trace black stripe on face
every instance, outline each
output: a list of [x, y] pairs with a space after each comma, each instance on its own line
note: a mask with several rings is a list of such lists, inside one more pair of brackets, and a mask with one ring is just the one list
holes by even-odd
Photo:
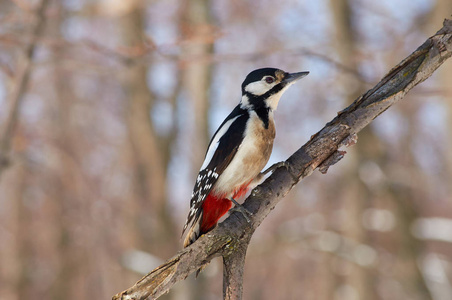
[[245, 91], [244, 90], [243, 95], [246, 95], [248, 98], [249, 104], [251, 104], [255, 110], [261, 107], [261, 106], [265, 106], [266, 104], [265, 100], [272, 96], [272, 95], [276, 94], [282, 90], [286, 85], [284, 82], [281, 82], [268, 91], [262, 95], [258, 96]]
[[280, 82], [280, 83], [276, 85], [271, 89], [261, 96], [263, 99], [264, 100], [281, 91], [286, 85], [286, 83], [284, 82]]

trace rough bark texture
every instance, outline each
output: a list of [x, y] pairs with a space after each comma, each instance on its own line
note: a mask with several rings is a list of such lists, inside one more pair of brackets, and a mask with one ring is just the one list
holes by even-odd
[[[241, 242], [233, 246], [232, 244], [229, 248], [230, 250], [230, 254], [223, 255], [223, 263], [224, 267], [223, 272], [223, 298], [226, 300], [232, 300], [241, 299], [243, 288], [243, 279], [245, 260], [248, 243], [249, 242]], [[248, 241], [251, 237], [251, 235], [246, 235], [249, 237]]]
[[[225, 265], [226, 273], [240, 260], [230, 257], [234, 255], [244, 256], [243, 249], [246, 249], [254, 231], [277, 204], [300, 180], [309, 175], [320, 166], [324, 172], [333, 164], [337, 162], [344, 153], [338, 149], [352, 145], [356, 142], [356, 134], [379, 115], [403, 98], [405, 94], [415, 86], [425, 80], [447, 59], [452, 55], [452, 20], [445, 20], [443, 28], [430, 38], [409, 56], [396, 66], [373, 88], [361, 96], [348, 107], [342, 111], [320, 131], [312, 136], [310, 140], [290, 157], [287, 161], [291, 167], [277, 169], [263, 184], [256, 188], [245, 202], [243, 206], [253, 214], [250, 224], [239, 213], [235, 212], [213, 230], [200, 238], [197, 242], [182, 250], [162, 265], [145, 276], [132, 287], [114, 296], [113, 299], [145, 299], [149, 297], [154, 299], [167, 292], [177, 282], [185, 278], [192, 272], [209, 263], [212, 258], [219, 256], [225, 257]], [[225, 299], [241, 299], [242, 282], [230, 279], [225, 282], [236, 286], [225, 286]], [[233, 297], [228, 298], [228, 291], [235, 293]], [[244, 270], [237, 269], [234, 273], [240, 274]]]

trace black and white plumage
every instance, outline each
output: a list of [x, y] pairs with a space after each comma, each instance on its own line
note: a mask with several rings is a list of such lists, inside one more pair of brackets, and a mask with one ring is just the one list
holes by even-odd
[[232, 206], [231, 198], [235, 199], [243, 195], [251, 188], [258, 184], [261, 179], [260, 173], [270, 157], [275, 136], [275, 127], [273, 117], [273, 112], [277, 107], [280, 97], [290, 85], [308, 74], [308, 72], [294, 73], [290, 74], [278, 69], [270, 68], [263, 68], [251, 72], [242, 83], [242, 100], [226, 118], [215, 133], [210, 142], [206, 154], [205, 159], [197, 177], [190, 203], [190, 210], [182, 232], [191, 226], [184, 243], [184, 247], [190, 245], [201, 235], [212, 229], [218, 221]]

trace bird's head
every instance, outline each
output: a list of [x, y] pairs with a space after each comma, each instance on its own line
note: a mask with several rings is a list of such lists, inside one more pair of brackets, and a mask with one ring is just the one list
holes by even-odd
[[241, 104], [242, 108], [250, 109], [265, 106], [272, 110], [276, 110], [280, 98], [286, 89], [298, 80], [309, 74], [309, 72], [288, 73], [279, 69], [273, 68], [264, 68], [255, 70], [248, 74], [242, 85], [242, 97]]

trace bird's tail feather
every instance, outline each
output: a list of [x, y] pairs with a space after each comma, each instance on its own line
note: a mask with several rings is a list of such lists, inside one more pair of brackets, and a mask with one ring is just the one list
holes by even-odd
[[183, 246], [184, 248], [190, 245], [198, 239], [201, 234], [200, 231], [200, 225], [202, 218], [202, 212], [200, 216], [200, 217], [196, 219], [190, 228], [184, 240]]
[[[202, 211], [198, 217], [194, 220], [189, 229], [183, 243], [184, 248], [190, 245], [196, 241], [201, 235], [206, 233], [213, 229], [216, 225], [219, 219], [229, 210], [233, 203], [228, 199], [221, 197], [217, 197], [209, 194], [203, 203], [202, 207]], [[203, 266], [196, 271], [196, 278], [203, 269]]]
[[232, 202], [228, 199], [210, 194], [209, 194], [204, 201], [202, 205], [202, 211], [198, 217], [194, 220], [188, 232], [184, 241], [184, 247], [188, 246], [198, 239], [201, 235], [206, 233], [213, 229], [216, 225], [218, 221], [232, 206]]

